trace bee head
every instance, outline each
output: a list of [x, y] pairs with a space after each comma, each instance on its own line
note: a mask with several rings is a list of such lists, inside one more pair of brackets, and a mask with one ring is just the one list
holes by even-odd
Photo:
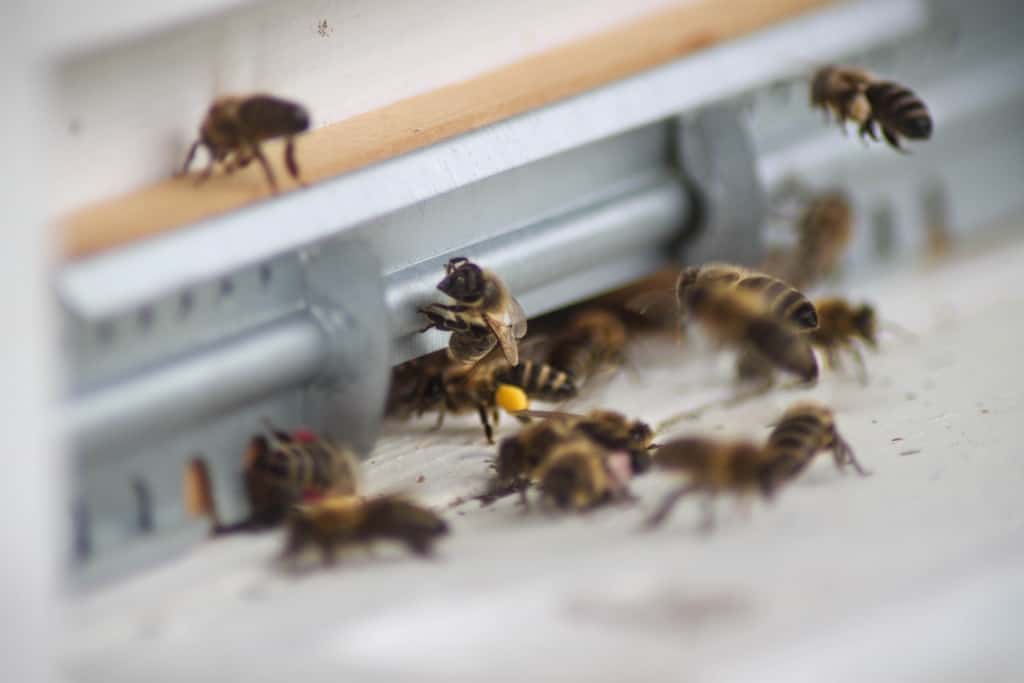
[[810, 102], [812, 106], [823, 106], [827, 102], [829, 94], [829, 87], [830, 81], [835, 70], [834, 66], [829, 65], [821, 68], [816, 71], [812, 77], [810, 93]]
[[437, 286], [438, 290], [458, 301], [470, 304], [478, 302], [483, 298], [485, 291], [485, 279], [481, 268], [463, 257], [451, 259], [446, 266], [446, 275]]
[[877, 348], [877, 340], [878, 322], [876, 313], [874, 307], [869, 304], [863, 304], [856, 309], [854, 316], [854, 326], [859, 336], [872, 348]]

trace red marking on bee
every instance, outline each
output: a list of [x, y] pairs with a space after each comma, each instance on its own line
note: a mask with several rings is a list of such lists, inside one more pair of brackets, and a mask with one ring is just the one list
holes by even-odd
[[296, 441], [302, 443], [309, 443], [317, 441], [318, 439], [317, 435], [312, 430], [305, 428], [298, 428], [292, 431], [292, 438]]

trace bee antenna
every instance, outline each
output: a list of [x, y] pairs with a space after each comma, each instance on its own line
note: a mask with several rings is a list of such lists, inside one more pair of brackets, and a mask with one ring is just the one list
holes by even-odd
[[889, 331], [906, 340], [915, 342], [919, 340], [919, 336], [906, 328], [894, 322], [887, 320], [880, 320], [880, 328]]

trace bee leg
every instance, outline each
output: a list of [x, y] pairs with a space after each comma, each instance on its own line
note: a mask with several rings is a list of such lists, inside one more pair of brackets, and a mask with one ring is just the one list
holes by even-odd
[[863, 467], [856, 458], [852, 447], [841, 437], [837, 433], [834, 454], [838, 453], [842, 454], [836, 460], [841, 459], [853, 466], [854, 470], [861, 476], [869, 476], [870, 472]]
[[668, 517], [680, 499], [685, 495], [693, 491], [696, 488], [690, 484], [685, 484], [679, 486], [668, 493], [662, 500], [652, 515], [647, 518], [644, 525], [646, 529], [651, 530], [663, 523]]
[[898, 136], [888, 128], [884, 126], [882, 126], [883, 137], [892, 148], [902, 153], [907, 153], [909, 152], [901, 147]]
[[485, 432], [486, 439], [488, 444], [492, 445], [495, 443], [493, 437], [493, 429], [488, 418], [486, 407], [482, 405], [477, 405], [478, 413]]
[[702, 512], [702, 519], [698, 527], [699, 532], [705, 534], [710, 533], [714, 528], [715, 523], [714, 514], [714, 494], [708, 492], [703, 499], [701, 504]]
[[294, 179], [301, 185], [305, 187], [306, 183], [301, 179], [297, 163], [295, 159], [295, 141], [294, 137], [288, 137], [284, 153], [285, 164], [290, 176]]
[[278, 190], [277, 182], [269, 163], [263, 153], [259, 143], [251, 143], [250, 146], [251, 155], [258, 160], [263, 168], [272, 192], [276, 194]]
[[440, 430], [443, 424], [446, 412], [446, 408], [443, 403], [438, 410], [438, 415], [436, 421], [434, 425], [431, 429], [431, 431], [436, 431]]
[[848, 348], [851, 355], [854, 359], [858, 369], [858, 379], [862, 385], [868, 385], [868, 375], [863, 355], [855, 345], [851, 344]]
[[175, 174], [177, 176], [186, 175], [197, 151], [200, 146], [206, 146], [202, 139], [197, 139], [190, 147], [185, 160], [179, 172]]

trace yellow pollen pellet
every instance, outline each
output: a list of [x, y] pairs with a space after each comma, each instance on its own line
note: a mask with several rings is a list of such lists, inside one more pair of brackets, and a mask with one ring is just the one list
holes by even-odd
[[527, 394], [519, 387], [511, 385], [503, 384], [498, 387], [495, 395], [496, 403], [503, 409], [508, 412], [514, 412], [522, 410], [526, 410], [529, 406], [529, 400]]

